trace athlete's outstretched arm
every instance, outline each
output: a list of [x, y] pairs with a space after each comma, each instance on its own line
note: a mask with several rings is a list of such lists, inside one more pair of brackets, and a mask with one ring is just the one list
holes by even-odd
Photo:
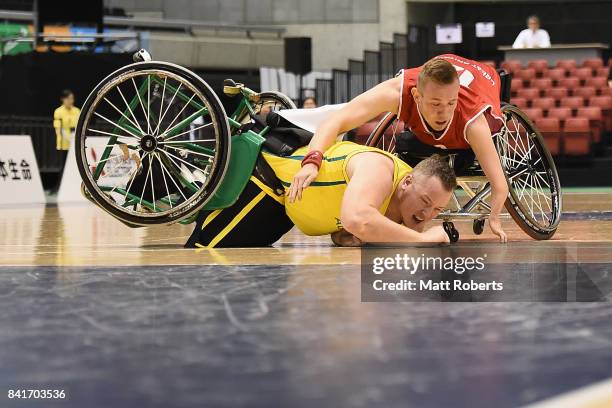
[[490, 128], [484, 115], [480, 114], [468, 128], [466, 137], [492, 187], [491, 200], [491, 213], [489, 217], [489, 224], [493, 233], [499, 237], [501, 242], [507, 242], [507, 237], [501, 226], [500, 215], [508, 194], [508, 187], [498, 154], [492, 139]]
[[[339, 110], [333, 113], [318, 126], [309, 145], [309, 151], [317, 151], [324, 152], [335, 143], [337, 136], [342, 133], [360, 126], [384, 112], [390, 112], [397, 114], [400, 98], [402, 76], [398, 76], [383, 82], [356, 97]], [[317, 176], [318, 170], [315, 164], [307, 164], [295, 175], [287, 194], [290, 202], [301, 198], [302, 190], [308, 186]]]
[[379, 212], [380, 207], [393, 188], [393, 172], [394, 166], [392, 160], [377, 153], [362, 153], [351, 158], [347, 172], [351, 177], [343, 197], [340, 217], [343, 228], [361, 241], [377, 243], [388, 242], [449, 242], [448, 236], [440, 226], [434, 227], [424, 232], [419, 232], [390, 220]]

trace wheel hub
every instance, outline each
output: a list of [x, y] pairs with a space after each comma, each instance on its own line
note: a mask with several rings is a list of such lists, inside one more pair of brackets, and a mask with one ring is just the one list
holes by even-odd
[[157, 147], [158, 142], [155, 137], [154, 137], [150, 135], [146, 135], [141, 138], [140, 143], [140, 148], [146, 152], [153, 152]]

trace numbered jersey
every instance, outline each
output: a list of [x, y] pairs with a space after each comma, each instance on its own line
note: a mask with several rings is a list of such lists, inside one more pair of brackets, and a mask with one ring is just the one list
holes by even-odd
[[446, 54], [436, 57], [446, 59], [454, 65], [458, 73], [460, 82], [460, 88], [458, 100], [454, 115], [444, 131], [435, 133], [430, 131], [418, 109], [411, 92], [412, 88], [416, 86], [417, 80], [421, 67], [401, 70], [398, 75], [402, 75], [402, 89], [399, 107], [399, 117], [421, 142], [431, 145], [449, 149], [470, 149], [466, 136], [467, 127], [479, 114], [484, 113], [493, 134], [497, 133], [501, 128], [503, 123], [500, 106], [500, 79], [495, 69], [485, 64], [450, 54]]

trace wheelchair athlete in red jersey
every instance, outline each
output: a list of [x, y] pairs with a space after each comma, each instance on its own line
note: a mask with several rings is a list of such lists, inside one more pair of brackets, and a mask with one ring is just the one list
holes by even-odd
[[[325, 151], [335, 142], [337, 135], [358, 127], [385, 112], [395, 113], [410, 132], [422, 143], [444, 149], [471, 149], [492, 186], [489, 224], [492, 232], [498, 236], [501, 242], [507, 242], [507, 236], [501, 226], [500, 215], [508, 194], [508, 185], [492, 137], [503, 128], [503, 123], [500, 106], [500, 78], [495, 69], [487, 65], [451, 54], [445, 54], [432, 59], [420, 67], [402, 70], [395, 78], [387, 80], [358, 96], [323, 121], [317, 129], [309, 145], [309, 151]], [[299, 198], [303, 189], [316, 179], [318, 168], [312, 164], [306, 164], [296, 174], [288, 191], [288, 200], [294, 200]], [[428, 218], [426, 213], [416, 217], [422, 220]]]

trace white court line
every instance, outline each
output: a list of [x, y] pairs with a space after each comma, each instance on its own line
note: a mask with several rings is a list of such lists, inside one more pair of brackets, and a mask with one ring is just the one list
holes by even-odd
[[612, 378], [601, 382], [597, 383], [536, 403], [525, 406], [524, 408], [607, 408], [612, 407]]

